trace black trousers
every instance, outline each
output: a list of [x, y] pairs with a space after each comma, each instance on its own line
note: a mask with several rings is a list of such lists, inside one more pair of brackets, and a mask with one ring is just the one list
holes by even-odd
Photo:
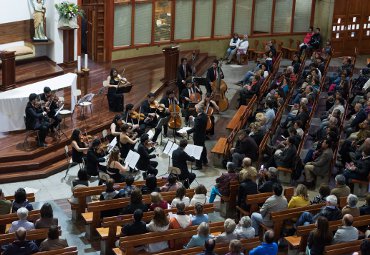
[[179, 180], [182, 181], [186, 189], [189, 189], [192, 182], [195, 180], [196, 176], [194, 173], [189, 173], [185, 176], [180, 175], [179, 177]]
[[57, 112], [53, 111], [48, 113], [48, 117], [54, 120], [50, 125], [50, 129], [55, 128], [57, 128], [61, 122], [62, 120], [61, 116], [58, 114], [56, 117], [55, 114]]
[[203, 147], [203, 150], [202, 151], [200, 160], [196, 160], [196, 166], [199, 168], [203, 167], [202, 166], [202, 164], [208, 164], [207, 153], [207, 151], [204, 140], [203, 142], [202, 142], [194, 140], [194, 145], [201, 146]]
[[158, 166], [158, 162], [154, 161], [150, 161], [150, 162], [147, 168], [147, 173], [155, 176], [158, 174], [158, 170], [155, 168]]
[[35, 127], [35, 130], [39, 130], [39, 138], [38, 145], [42, 144], [40, 143], [45, 143], [45, 139], [47, 135], [49, 129], [49, 125], [50, 126], [48, 122], [44, 122], [42, 123], [38, 126]]

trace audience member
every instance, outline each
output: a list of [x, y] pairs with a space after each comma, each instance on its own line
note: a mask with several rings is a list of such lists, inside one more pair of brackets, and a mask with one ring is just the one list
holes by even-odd
[[253, 249], [249, 252], [249, 255], [277, 255], [278, 253], [278, 247], [277, 243], [274, 242], [274, 232], [271, 230], [267, 230], [264, 234], [262, 244]]
[[190, 205], [190, 198], [186, 196], [186, 188], [182, 186], [176, 190], [176, 195], [174, 199], [172, 200], [171, 205], [172, 208], [175, 208], [177, 203], [182, 202], [184, 203], [186, 207]]
[[125, 184], [126, 184], [123, 188], [119, 190], [118, 195], [118, 197], [130, 197], [132, 192], [136, 187], [137, 186], [133, 185], [135, 179], [133, 175], [128, 175], [125, 179]]
[[176, 175], [172, 174], [170, 174], [167, 179], [167, 183], [161, 187], [160, 186], [160, 190], [161, 192], [174, 191], [178, 190], [179, 188], [183, 186], [182, 183], [177, 181], [177, 179]]
[[10, 244], [5, 246], [2, 255], [14, 255], [18, 254], [27, 255], [37, 253], [39, 250], [36, 244], [32, 241], [26, 240], [27, 230], [23, 227], [19, 227], [15, 232], [16, 240], [14, 241]]
[[231, 239], [229, 246], [229, 252], [225, 255], [243, 255], [244, 253], [242, 251], [242, 247], [243, 249], [242, 243], [238, 240], [234, 240], [236, 239], [232, 240]]
[[360, 215], [370, 215], [370, 194], [369, 192], [366, 196], [365, 200], [365, 204], [359, 208], [360, 210]]
[[326, 245], [330, 245], [333, 239], [333, 235], [332, 234], [329, 230], [329, 224], [327, 218], [321, 216], [317, 218], [316, 223], [316, 228], [310, 232], [308, 239], [307, 248], [306, 250], [310, 253], [307, 254], [316, 255], [320, 255], [324, 253], [324, 249]]
[[[191, 217], [188, 215], [186, 215], [185, 208], [185, 204], [181, 202], [180, 202], [176, 204], [176, 208], [177, 210], [176, 214], [170, 214], [169, 224], [169, 228], [172, 229], [184, 229], [192, 225]], [[179, 238], [175, 240], [170, 240], [169, 243], [170, 248], [175, 249], [180, 249], [188, 242], [188, 238]]]
[[121, 236], [126, 236], [137, 235], [147, 233], [146, 224], [142, 219], [143, 215], [143, 211], [140, 209], [136, 209], [133, 214], [133, 223], [131, 223], [124, 225], [121, 229]]
[[203, 213], [203, 204], [198, 202], [194, 205], [194, 207], [195, 215], [191, 217], [192, 223], [192, 225], [198, 225], [204, 222], [208, 223], [209, 220], [208, 215]]
[[207, 191], [206, 187], [202, 184], [199, 184], [195, 189], [195, 193], [193, 197], [190, 202], [190, 205], [194, 205], [193, 206], [198, 202], [202, 204], [203, 204], [207, 203], [208, 199], [207, 195]]
[[218, 243], [229, 243], [231, 240], [236, 239], [237, 239], [237, 235], [234, 232], [236, 225], [235, 221], [232, 219], [229, 218], [225, 220], [224, 225], [224, 229], [225, 231], [215, 238], [215, 241]]
[[24, 188], [20, 188], [15, 192], [14, 199], [12, 206], [12, 212], [15, 213], [19, 208], [24, 207], [29, 211], [33, 211], [33, 207], [31, 203], [27, 200], [27, 196], [26, 192]]
[[44, 228], [49, 228], [53, 225], [59, 226], [58, 225], [58, 218], [54, 218], [53, 215], [53, 209], [50, 203], [44, 203], [41, 208], [40, 211], [40, 219], [36, 220], [35, 224], [35, 228], [37, 229]]
[[28, 214], [29, 211], [24, 207], [22, 207], [17, 210], [17, 215], [19, 219], [20, 220], [14, 221], [13, 221], [9, 230], [9, 233], [11, 233], [15, 232], [21, 227], [28, 231], [29, 230], [31, 230], [35, 228], [33, 223], [27, 220]]
[[245, 179], [243, 176], [244, 174], [248, 176], [251, 180], [256, 181], [257, 176], [257, 172], [255, 167], [252, 166], [252, 162], [250, 158], [246, 157], [245, 157], [242, 162], [242, 169], [239, 173], [239, 180], [243, 180]]
[[353, 216], [354, 217], [360, 216], [360, 210], [357, 206], [358, 201], [358, 197], [357, 196], [353, 194], [349, 194], [347, 198], [347, 205], [342, 208], [342, 215], [349, 214]]
[[253, 238], [255, 235], [255, 231], [253, 227], [252, 228], [252, 223], [250, 217], [248, 216], [243, 216], [239, 221], [238, 226], [237, 224], [235, 231], [233, 232], [237, 235], [238, 239], [244, 239]]
[[334, 236], [333, 241], [334, 244], [339, 243], [353, 241], [358, 239], [358, 236], [359, 232], [356, 228], [352, 226], [353, 222], [353, 216], [349, 214], [345, 214], [342, 219], [343, 226], [340, 226], [336, 232]]
[[246, 199], [248, 195], [258, 194], [257, 185], [255, 181], [255, 175], [253, 171], [245, 171], [241, 176], [238, 192], [238, 197], [237, 202], [238, 206], [242, 208], [244, 210], [249, 211], [250, 207], [246, 202]]
[[40, 251], [47, 251], [60, 249], [68, 247], [68, 243], [67, 243], [66, 239], [60, 239], [59, 237], [60, 233], [59, 229], [57, 225], [53, 225], [49, 227], [48, 236], [48, 238], [42, 242], [41, 243], [40, 247]]
[[260, 193], [271, 192], [273, 191], [273, 185], [275, 184], [279, 184], [280, 182], [278, 179], [278, 170], [274, 167], [269, 167], [267, 172], [263, 169], [262, 169], [259, 180], [258, 181], [258, 190]]
[[[153, 218], [150, 222], [150, 223], [146, 225], [147, 230], [150, 232], [163, 232], [169, 229], [169, 221], [163, 209], [162, 209], [158, 207], [154, 209], [154, 214]], [[155, 243], [147, 244], [146, 247], [146, 251], [152, 253], [156, 253], [168, 248], [168, 243], [167, 241], [164, 241]]]
[[230, 182], [239, 180], [238, 179], [238, 175], [235, 171], [235, 166], [233, 163], [229, 163], [228, 165], [227, 163], [227, 168], [228, 172], [226, 173], [222, 173], [221, 177], [216, 178], [216, 182], [215, 186], [212, 187], [210, 196], [209, 201], [209, 203], [213, 203], [216, 197], [216, 195], [223, 196], [229, 196], [230, 190]]
[[159, 188], [157, 186], [157, 181], [156, 176], [152, 175], [148, 175], [146, 179], [145, 180], [145, 184], [141, 189], [142, 194], [149, 194], [153, 192], [160, 192]]
[[347, 197], [351, 192], [350, 188], [346, 185], [346, 181], [345, 177], [342, 174], [336, 175], [335, 179], [336, 185], [336, 187], [335, 188], [331, 190], [331, 195], [335, 195], [336, 196], [338, 201], [339, 201], [340, 197]]
[[10, 200], [6, 200], [6, 199], [2, 190], [1, 188], [0, 191], [0, 215], [10, 214], [10, 210], [12, 206], [12, 204]]
[[331, 191], [328, 185], [324, 183], [321, 183], [319, 189], [319, 194], [315, 196], [311, 202], [311, 204], [315, 204], [324, 203], [326, 202], [326, 197], [329, 196]]
[[112, 178], [108, 179], [105, 185], [106, 185], [106, 190], [100, 194], [100, 200], [109, 200], [117, 198], [119, 192], [114, 189], [114, 185], [115, 183], [114, 179], [110, 179]]
[[205, 247], [204, 251], [196, 255], [217, 255], [214, 251], [214, 250], [216, 243], [214, 239], [211, 238], [207, 240], [204, 243], [204, 249]]
[[163, 200], [163, 199], [160, 193], [158, 192], [152, 192], [150, 195], [151, 200], [150, 209], [150, 210], [154, 210], [157, 207], [159, 207], [165, 210], [166, 208], [167, 210], [169, 206], [167, 202], [168, 201]]
[[196, 247], [203, 246], [205, 242], [206, 241], [214, 237], [211, 235], [210, 234], [209, 227], [208, 223], [204, 222], [201, 222], [197, 229], [197, 234], [192, 236], [192, 237], [187, 245], [184, 246], [185, 250], [186, 249], [193, 247]]
[[291, 199], [288, 204], [288, 208], [294, 208], [303, 207], [309, 205], [310, 203], [308, 196], [307, 187], [302, 184], [298, 184], [297, 188], [296, 186], [295, 194]]
[[124, 214], [133, 214], [136, 209], [140, 209], [144, 212], [148, 211], [148, 207], [143, 203], [142, 199], [142, 195], [141, 191], [137, 188], [135, 188], [132, 192], [130, 198], [130, 204], [123, 208], [121, 213]]
[[235, 165], [236, 167], [240, 167], [243, 159], [246, 157], [250, 158], [253, 162], [257, 160], [258, 147], [256, 143], [253, 138], [249, 137], [246, 131], [247, 130], [241, 130], [240, 132], [239, 130], [238, 138], [235, 147], [230, 149], [230, 151], [232, 155], [232, 161]]

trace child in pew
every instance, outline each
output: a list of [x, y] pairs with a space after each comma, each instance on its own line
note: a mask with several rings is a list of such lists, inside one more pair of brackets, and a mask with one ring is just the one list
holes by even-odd
[[125, 180], [126, 186], [119, 190], [118, 193], [118, 197], [122, 198], [123, 197], [130, 197], [132, 192], [136, 187], [137, 186], [133, 185], [134, 181], [135, 180], [133, 175], [128, 175]]

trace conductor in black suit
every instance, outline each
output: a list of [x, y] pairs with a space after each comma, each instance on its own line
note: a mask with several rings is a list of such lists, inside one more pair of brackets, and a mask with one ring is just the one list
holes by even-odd
[[194, 162], [195, 158], [188, 155], [184, 150], [188, 143], [186, 139], [181, 139], [180, 142], [179, 147], [175, 150], [173, 151], [172, 156], [172, 162], [173, 166], [179, 168], [181, 171], [180, 175], [178, 176], [179, 180], [183, 181], [184, 185], [187, 189], [189, 188], [191, 183], [193, 182], [196, 177], [195, 173], [190, 173], [188, 169], [187, 162], [187, 161]]
[[198, 170], [202, 169], [202, 164], [207, 166], [208, 162], [207, 155], [207, 151], [205, 146], [206, 134], [207, 116], [204, 112], [204, 106], [200, 105], [196, 105], [196, 109], [197, 115], [195, 118], [192, 116], [190, 117], [194, 119], [194, 127], [187, 131], [187, 135], [193, 133], [193, 137], [194, 145], [201, 146], [203, 147], [203, 149], [200, 160], [196, 160], [196, 166], [191, 168], [194, 170]]
[[178, 68], [177, 75], [177, 83], [179, 95], [180, 98], [180, 94], [185, 87], [187, 78], [191, 76], [192, 74], [192, 70], [190, 66], [187, 62], [187, 58], [182, 58], [181, 61], [181, 63]]
[[[212, 65], [207, 71], [207, 81], [206, 85], [207, 93], [211, 93], [212, 91], [211, 86], [214, 81], [218, 78], [218, 67], [219, 61], [216, 59], [215, 59], [212, 64]], [[221, 79], [224, 79], [224, 75], [220, 67], [220, 73]]]

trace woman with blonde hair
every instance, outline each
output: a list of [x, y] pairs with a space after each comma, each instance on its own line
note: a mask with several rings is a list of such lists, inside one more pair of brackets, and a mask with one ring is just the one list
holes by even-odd
[[[153, 218], [150, 222], [150, 223], [146, 225], [147, 230], [150, 232], [163, 232], [169, 229], [169, 221], [163, 209], [157, 206], [154, 210], [154, 214]], [[147, 245], [145, 249], [148, 252], [152, 253], [156, 253], [168, 248], [168, 244], [167, 240], [162, 242], [152, 243]]]
[[163, 199], [160, 193], [158, 192], [152, 192], [150, 195], [151, 201], [150, 210], [154, 210], [157, 207], [159, 207], [163, 209], [168, 209], [168, 205], [167, 201], [163, 200]]
[[296, 208], [306, 206], [310, 204], [310, 200], [309, 202], [307, 187], [305, 185], [301, 184], [299, 184], [296, 189], [295, 191], [295, 195], [293, 196], [288, 204], [288, 208]]
[[210, 232], [208, 223], [204, 222], [203, 222], [198, 226], [197, 230], [197, 234], [192, 236], [192, 237], [187, 245], [184, 246], [185, 250], [186, 249], [193, 247], [203, 247], [204, 243], [209, 239], [214, 238], [212, 237], [214, 236], [210, 235]]

